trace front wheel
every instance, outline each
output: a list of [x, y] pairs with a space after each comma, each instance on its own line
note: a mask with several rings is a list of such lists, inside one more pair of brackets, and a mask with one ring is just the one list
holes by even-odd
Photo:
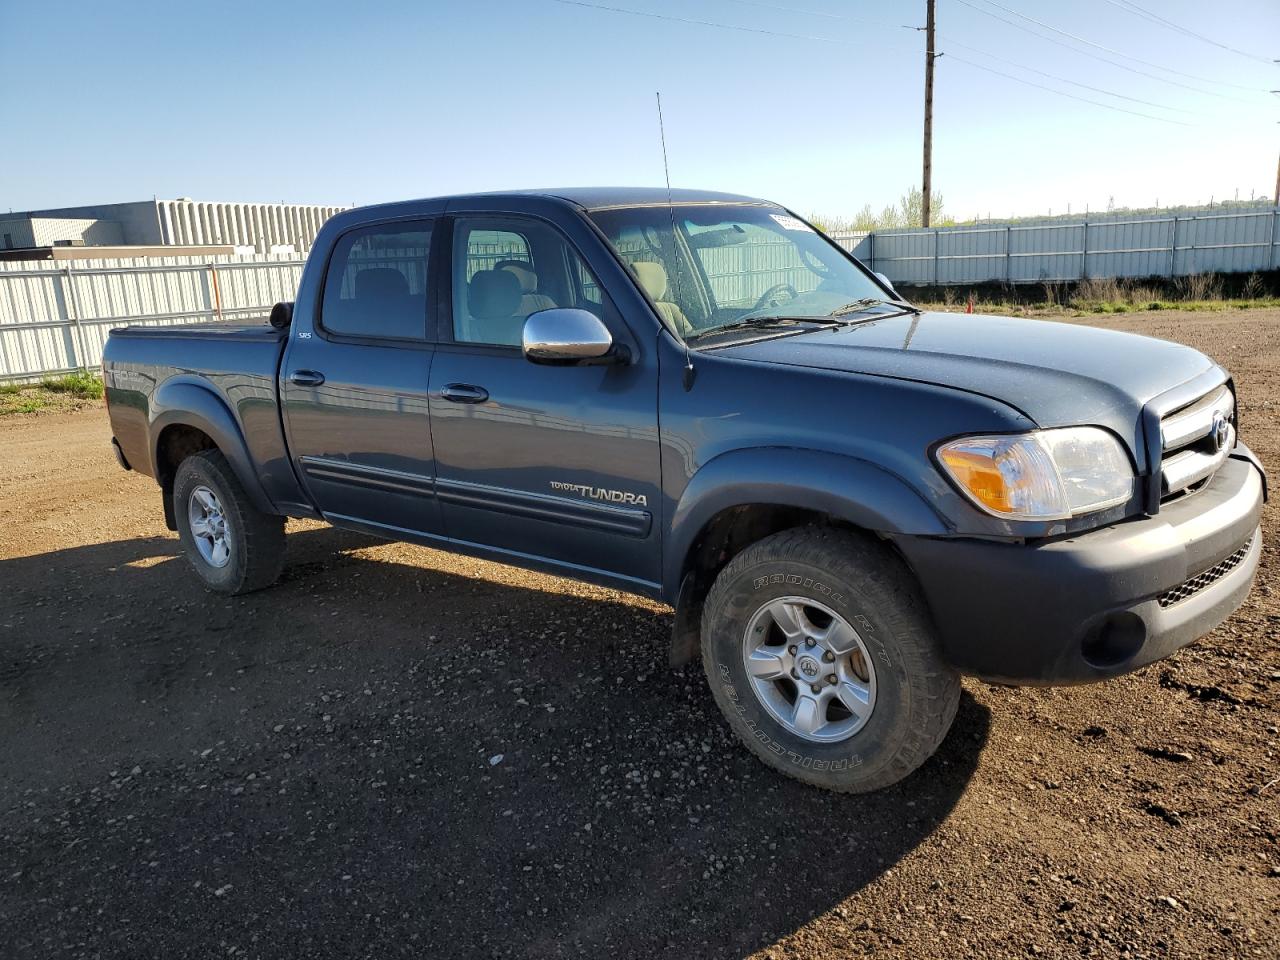
[[188, 560], [206, 585], [215, 592], [231, 595], [246, 593], [272, 585], [281, 573], [285, 549], [284, 518], [260, 512], [253, 504], [224, 456], [218, 450], [204, 450], [190, 456], [178, 466], [172, 494], [179, 535]]
[[840, 792], [864, 792], [884, 788], [904, 778], [931, 756], [948, 732], [958, 707], [960, 676], [942, 661], [925, 606], [908, 571], [889, 549], [851, 533], [821, 528], [801, 528], [769, 536], [738, 554], [718, 576], [703, 608], [702, 659], [714, 697], [737, 735], [772, 768], [807, 783]]

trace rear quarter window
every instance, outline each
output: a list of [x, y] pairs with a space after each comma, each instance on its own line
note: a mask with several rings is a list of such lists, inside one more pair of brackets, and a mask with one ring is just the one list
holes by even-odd
[[350, 231], [339, 239], [329, 263], [322, 300], [320, 324], [325, 332], [342, 336], [411, 340], [427, 340], [427, 269], [432, 229], [430, 221], [376, 225]]

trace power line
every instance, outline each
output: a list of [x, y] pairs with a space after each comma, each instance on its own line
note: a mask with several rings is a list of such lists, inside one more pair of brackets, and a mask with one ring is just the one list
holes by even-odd
[[[947, 40], [949, 46], [968, 50], [989, 59], [1076, 87], [1138, 104], [1176, 112], [1189, 113], [1195, 112], [1186, 109], [1130, 96], [1047, 72], [960, 42], [949, 36], [938, 33], [938, 37]], [[846, 15], [808, 10], [754, 0], [728, 0], [735, 3], [761, 8], [825, 17], [831, 19], [868, 23], [888, 27], [893, 25], [882, 21], [871, 21]], [[1149, 74], [1142, 74], [1157, 79], [1163, 79]], [[917, 27], [906, 27], [915, 30], [924, 29]]]
[[[643, 11], [583, 0], [553, 0], [560, 4], [658, 20], [794, 39], [815, 41], [840, 46], [853, 46], [866, 45], [837, 38], [777, 31], [647, 11]], [[1098, 107], [1152, 120], [1184, 126], [1192, 126], [1184, 122], [1148, 114], [1069, 93], [948, 53], [951, 58], [970, 66], [1016, 82]], [[1009, 65], [1039, 73], [1053, 79], [1079, 86], [1088, 86], [1061, 77], [1005, 60]], [[1096, 92], [1126, 100], [1135, 99], [1100, 88], [1088, 87]], [[1152, 105], [1162, 109], [1179, 109], [1141, 101], [1146, 105]], [[981, 54], [999, 60], [1004, 59], [988, 54]]]
[[[990, 5], [1073, 41], [1168, 73], [1203, 82], [1254, 92], [1262, 92], [1259, 88], [1241, 85], [1187, 73], [1139, 58], [1061, 29], [1055, 27], [990, 0], [982, 0]], [[1238, 102], [1251, 103], [1240, 98], [1198, 88], [1164, 77], [1144, 72], [1107, 58], [1083, 51], [1010, 20], [967, 0], [955, 0], [959, 3], [982, 14], [1048, 41], [1140, 75], [1207, 95]]]
[[1024, 70], [1077, 87], [1138, 104], [1181, 113], [1194, 113], [1187, 109], [1129, 96], [1106, 89], [1077, 81], [1035, 68], [962, 43], [946, 35], [938, 35], [947, 42], [949, 48], [953, 47], [968, 50], [995, 61]]
[[712, 27], [754, 34], [820, 42], [838, 45], [849, 45], [847, 41], [821, 36], [783, 32], [751, 27], [645, 11], [641, 11], [580, 0], [553, 0], [561, 4], [671, 22]]
[[1178, 120], [1156, 116], [1082, 97], [1016, 76], [952, 54], [948, 53], [948, 59], [1030, 86], [1050, 92], [1060, 96], [1112, 110], [1151, 120], [1187, 127], [1194, 125]]
[[1269, 64], [1273, 63], [1272, 59], [1244, 51], [1182, 26], [1128, 0], [1106, 0], [1104, 1], [1125, 11], [1189, 37], [1197, 39], [1216, 47], [1256, 61]]
[[889, 24], [833, 13], [799, 8], [785, 5], [762, 2], [762, 0], [727, 0], [731, 2], [753, 7], [839, 20], [850, 20], [883, 26], [889, 26]]

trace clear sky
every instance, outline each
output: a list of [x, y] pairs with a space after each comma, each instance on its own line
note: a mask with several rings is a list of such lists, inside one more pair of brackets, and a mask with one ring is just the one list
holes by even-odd
[[[549, 0], [420, 0], [416, 2], [113, 2], [0, 0], [0, 210], [183, 196], [204, 200], [362, 203], [471, 190], [594, 184], [661, 185], [663, 175], [653, 92], [662, 91], [672, 183], [766, 196], [806, 213], [851, 215], [868, 202], [877, 210], [920, 181], [923, 43], [924, 0], [597, 0], [600, 5], [658, 15], [639, 16]], [[1280, 66], [1278, 0], [940, 0], [933, 183], [953, 216], [1057, 213], [1124, 205], [1145, 206], [1268, 194], [1274, 189], [1280, 131]], [[981, 70], [975, 65], [1162, 120], [1105, 109]], [[1049, 33], [1011, 10], [1133, 59]], [[741, 26], [737, 31], [657, 16]]]

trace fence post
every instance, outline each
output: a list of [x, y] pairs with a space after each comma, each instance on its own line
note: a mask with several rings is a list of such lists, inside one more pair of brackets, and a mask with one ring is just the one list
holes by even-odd
[[1011, 242], [1012, 226], [1006, 226], [1005, 231], [1006, 238], [1005, 249], [1005, 279], [1006, 285], [1011, 285], [1012, 281], [1011, 268]]
[[1089, 278], [1088, 267], [1088, 234], [1089, 224], [1087, 218], [1083, 223], [1082, 256], [1082, 280], [1086, 280]]
[[85, 357], [85, 353], [81, 333], [79, 304], [71, 266], [67, 265], [58, 275], [63, 286], [63, 295], [62, 299], [66, 322], [70, 325], [71, 362], [69, 366], [78, 369], [86, 369], [82, 361]]
[[940, 230], [934, 229], [934, 255], [933, 284], [935, 287], [939, 285], [939, 258]]
[[216, 269], [213, 263], [207, 264], [209, 274], [208, 281], [212, 287], [215, 314], [218, 321], [222, 321], [222, 310], [220, 290]]
[[1168, 275], [1170, 279], [1174, 278], [1176, 271], [1177, 236], [1179, 219], [1176, 214], [1172, 217], [1171, 226], [1170, 252], [1169, 271]]
[[211, 265], [206, 263], [200, 273], [202, 283], [204, 304], [205, 309], [201, 312], [209, 319], [215, 319], [216, 315], [215, 306], [215, 298], [211, 276]]
[[875, 272], [876, 268], [875, 243], [876, 237], [875, 231], [871, 231], [868, 235], [869, 243], [869, 261], [872, 272]]
[[1267, 269], [1276, 270], [1276, 227], [1280, 227], [1280, 205], [1276, 209], [1271, 211], [1271, 242], [1267, 247]]

